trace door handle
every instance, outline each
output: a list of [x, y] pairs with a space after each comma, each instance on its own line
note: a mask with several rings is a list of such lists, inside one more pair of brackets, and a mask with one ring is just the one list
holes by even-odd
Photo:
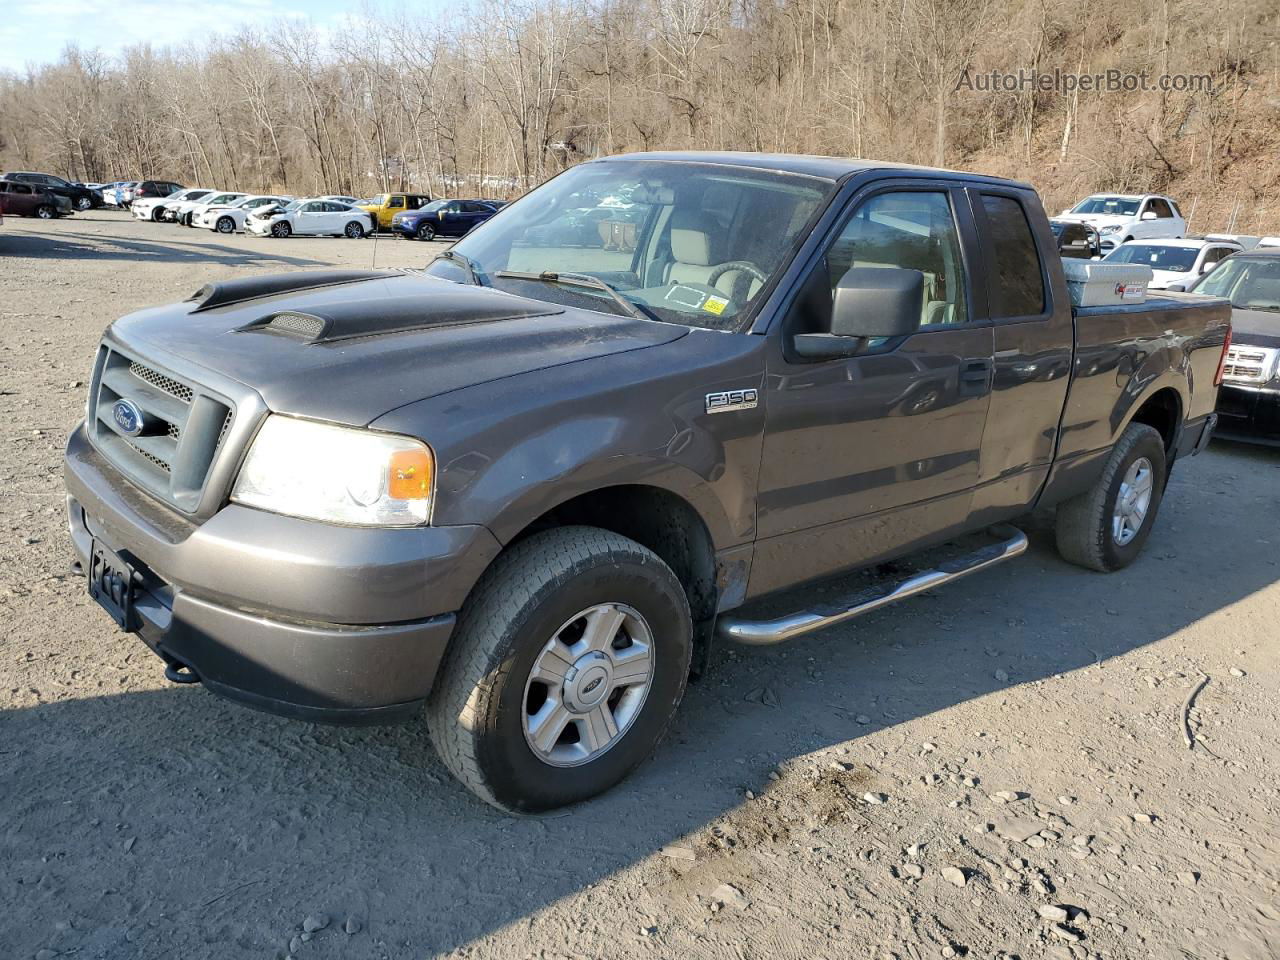
[[989, 389], [994, 365], [990, 359], [975, 360], [965, 361], [961, 364], [959, 376], [960, 391], [965, 394], [983, 394]]

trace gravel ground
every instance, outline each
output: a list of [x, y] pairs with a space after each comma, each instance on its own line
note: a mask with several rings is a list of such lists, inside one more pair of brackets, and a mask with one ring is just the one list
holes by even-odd
[[[111, 624], [68, 573], [60, 475], [61, 442], [81, 414], [91, 359], [103, 326], [125, 311], [186, 296], [206, 281], [260, 271], [371, 263], [373, 242], [323, 239], [259, 240], [135, 222], [117, 213], [97, 212], [54, 223], [8, 219], [0, 229], [0, 481], [0, 945], [4, 958], [415, 958], [432, 957], [928, 958], [937, 957], [1275, 958], [1280, 955], [1280, 791], [1277, 776], [1280, 452], [1223, 444], [1178, 467], [1144, 557], [1125, 572], [1103, 577], [1060, 562], [1043, 520], [1032, 524], [1029, 555], [996, 571], [782, 648], [722, 652], [711, 676], [693, 686], [667, 744], [629, 782], [602, 799], [546, 818], [507, 818], [475, 801], [444, 772], [420, 723], [376, 730], [332, 728], [273, 718], [163, 680], [159, 660]], [[422, 266], [432, 248], [381, 239], [378, 266]], [[1183, 744], [1182, 704], [1205, 675], [1189, 717], [1200, 745]]]

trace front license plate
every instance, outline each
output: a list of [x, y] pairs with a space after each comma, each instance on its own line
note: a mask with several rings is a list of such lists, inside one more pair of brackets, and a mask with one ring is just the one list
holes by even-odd
[[94, 540], [91, 548], [89, 569], [87, 573], [88, 590], [91, 597], [108, 612], [122, 630], [133, 631], [137, 629], [133, 612], [134, 584], [134, 572], [130, 565], [121, 559], [118, 554]]

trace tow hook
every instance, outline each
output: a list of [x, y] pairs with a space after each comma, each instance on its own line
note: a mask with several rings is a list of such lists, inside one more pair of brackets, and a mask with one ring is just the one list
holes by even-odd
[[171, 682], [178, 684], [193, 684], [201, 682], [200, 678], [190, 666], [169, 658], [165, 658], [164, 676]]

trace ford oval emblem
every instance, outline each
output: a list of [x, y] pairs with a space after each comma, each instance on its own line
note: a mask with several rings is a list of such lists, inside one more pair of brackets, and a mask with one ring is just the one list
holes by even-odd
[[141, 434], [145, 424], [144, 415], [140, 408], [130, 400], [120, 399], [113, 404], [112, 411], [112, 417], [120, 432], [129, 437], [135, 437]]

